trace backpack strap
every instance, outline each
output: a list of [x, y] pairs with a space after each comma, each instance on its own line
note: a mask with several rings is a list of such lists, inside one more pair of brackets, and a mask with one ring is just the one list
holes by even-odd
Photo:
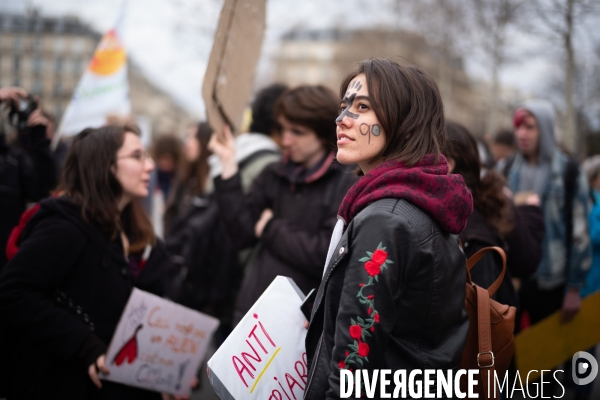
[[[473, 285], [476, 289], [477, 301], [478, 344], [477, 362], [479, 369], [480, 380], [479, 393], [483, 399], [494, 399], [498, 397], [493, 394], [494, 383], [495, 361], [492, 345], [491, 324], [490, 308], [491, 309], [490, 299], [499, 288], [504, 278], [506, 269], [506, 257], [504, 251], [499, 247], [495, 246], [482, 248], [467, 260], [467, 277], [468, 283]], [[502, 260], [502, 271], [498, 277], [487, 290], [472, 283], [470, 271], [481, 258], [489, 251], [494, 251], [499, 254]], [[489, 386], [490, 393], [485, 392]]]
[[573, 204], [579, 172], [579, 167], [577, 162], [569, 158], [566, 163], [563, 178], [565, 190], [565, 196], [564, 200], [565, 208], [564, 212], [566, 229], [565, 239], [566, 251], [566, 266], [569, 267], [569, 263], [573, 238]]
[[12, 229], [7, 242], [6, 247], [6, 257], [9, 262], [17, 253], [20, 246], [22, 233], [25, 228], [27, 224], [34, 215], [40, 208], [40, 203], [37, 203], [30, 208], [22, 213], [18, 225]]
[[[478, 348], [477, 361], [480, 373], [480, 384], [479, 391], [483, 399], [495, 398], [495, 396], [491, 395], [494, 382], [495, 363], [494, 354], [492, 350], [491, 324], [490, 309], [490, 296], [488, 291], [476, 285], [477, 298], [478, 328]], [[486, 390], [489, 386], [490, 392], [486, 394]]]
[[494, 246], [492, 247], [487, 247], [483, 248], [478, 251], [472, 256], [467, 260], [467, 277], [468, 283], [472, 283], [472, 280], [470, 272], [477, 262], [489, 251], [494, 251], [499, 254], [502, 260], [503, 265], [501, 273], [498, 277], [487, 290], [489, 297], [493, 296], [496, 292], [500, 286], [504, 278], [506, 269], [506, 256], [504, 251], [500, 247]]

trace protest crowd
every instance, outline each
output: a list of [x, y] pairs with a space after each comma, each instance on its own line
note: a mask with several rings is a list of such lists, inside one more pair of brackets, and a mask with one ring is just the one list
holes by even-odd
[[[415, 64], [374, 57], [349, 66], [338, 93], [322, 85], [274, 83], [255, 92], [249, 105], [250, 123], [235, 132], [227, 125], [216, 131], [208, 120], [196, 123], [186, 132], [156, 135], [148, 149], [143, 146], [139, 127], [131, 119], [113, 120], [53, 143], [58, 123], [43, 109], [43, 98], [34, 98], [22, 87], [0, 87], [0, 354], [0, 399], [167, 399], [170, 395], [101, 379], [115, 364], [107, 356], [108, 347], [134, 287], [217, 319], [219, 324], [210, 341], [211, 353], [221, 346], [277, 276], [290, 277], [304, 295], [315, 290], [305, 319], [307, 378], [303, 383], [304, 399], [340, 399], [340, 370], [373, 369], [458, 369], [472, 323], [465, 309], [466, 260], [488, 245], [501, 248], [506, 256], [506, 271], [492, 299], [515, 310], [514, 335], [532, 329], [557, 312], [564, 326], [577, 318], [586, 298], [600, 290], [600, 161], [596, 156], [582, 161], [562, 150], [555, 137], [557, 118], [552, 103], [542, 98], [523, 102], [514, 108], [510, 130], [503, 130], [487, 140], [475, 135], [446, 112], [436, 81]], [[491, 287], [503, 270], [502, 257], [489, 253], [469, 273], [474, 283], [483, 288]], [[546, 393], [561, 394], [561, 387], [576, 399], [592, 399], [593, 383], [578, 386], [570, 377], [571, 367], [566, 362], [562, 378], [546, 386]], [[205, 359], [193, 382], [193, 391], [209, 392]], [[518, 372], [514, 357], [508, 368], [510, 378]], [[595, 355], [593, 346], [579, 350]]]

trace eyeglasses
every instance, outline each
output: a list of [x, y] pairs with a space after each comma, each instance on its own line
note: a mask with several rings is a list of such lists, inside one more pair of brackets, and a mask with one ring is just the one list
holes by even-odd
[[153, 161], [151, 157], [147, 151], [136, 151], [130, 155], [118, 157], [117, 159], [124, 159], [131, 158], [136, 160], [142, 163], [145, 163], [146, 159], [147, 160]]

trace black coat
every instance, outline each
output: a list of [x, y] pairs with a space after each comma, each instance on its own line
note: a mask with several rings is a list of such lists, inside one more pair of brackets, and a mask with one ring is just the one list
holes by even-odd
[[247, 268], [236, 304], [234, 324], [239, 321], [278, 275], [292, 278], [302, 291], [306, 293], [319, 285], [323, 270], [331, 234], [335, 225], [337, 212], [343, 198], [357, 178], [350, 170], [334, 162], [324, 174], [311, 183], [293, 182], [286, 176], [284, 163], [275, 163], [267, 166], [255, 180], [248, 194], [244, 197], [239, 173], [227, 180], [215, 178], [215, 188], [220, 211], [228, 235], [236, 249], [243, 249], [256, 243], [254, 228], [264, 209], [269, 208], [273, 211], [274, 216], [265, 228], [259, 243]]
[[5, 375], [9, 399], [143, 399], [160, 398], [159, 394], [104, 381], [102, 390], [95, 389], [86, 370], [106, 349], [134, 285], [143, 290], [159, 295], [164, 293], [167, 277], [172, 271], [172, 265], [163, 244], [159, 241], [135, 283], [119, 240], [112, 240], [98, 229], [83, 222], [79, 207], [66, 198], [42, 200], [41, 206], [22, 233], [19, 251], [7, 265], [0, 279], [0, 316], [4, 324], [6, 339], [2, 344], [3, 364], [9, 365], [10, 375]]
[[387, 198], [373, 202], [352, 219], [336, 248], [326, 270], [313, 307], [310, 325], [306, 338], [306, 349], [309, 366], [308, 380], [304, 398], [312, 400], [338, 399], [340, 394], [340, 368], [372, 370], [377, 369], [406, 370], [407, 377], [413, 369], [458, 369], [467, 335], [469, 322], [464, 305], [466, 275], [465, 257], [459, 246], [457, 237], [444, 231], [424, 211], [405, 200]]
[[[515, 225], [513, 229], [505, 239], [500, 238], [496, 230], [476, 208], [469, 218], [466, 229], [460, 234], [466, 256], [470, 257], [482, 248], [489, 246], [497, 246], [504, 249], [507, 257], [507, 267], [504, 280], [493, 298], [503, 304], [519, 307], [518, 296], [511, 281], [513, 277], [526, 279], [534, 273], [541, 260], [542, 254], [542, 243], [544, 236], [545, 228], [542, 210], [536, 206], [520, 206], [514, 208]], [[484, 256], [471, 271], [472, 280], [481, 287], [487, 288], [499, 277], [502, 267], [502, 261], [496, 253], [489, 253]]]
[[178, 263], [182, 263], [185, 273], [185, 277], [175, 297], [178, 302], [186, 306], [213, 316], [230, 323], [235, 294], [235, 290], [239, 287], [239, 267], [236, 254], [225, 231], [214, 195], [198, 196], [186, 196], [182, 194], [179, 202], [180, 212], [172, 218], [169, 224], [170, 228], [165, 239], [168, 251]]

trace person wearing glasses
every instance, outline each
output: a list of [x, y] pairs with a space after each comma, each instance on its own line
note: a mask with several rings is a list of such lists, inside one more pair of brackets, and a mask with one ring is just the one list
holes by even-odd
[[43, 201], [18, 237], [18, 251], [6, 266], [0, 279], [0, 317], [7, 338], [2, 344], [2, 363], [10, 365], [10, 374], [2, 377], [7, 391], [4, 395], [9, 399], [161, 399], [161, 394], [105, 381], [100, 383], [98, 370], [109, 374], [109, 364], [104, 355], [133, 287], [164, 296], [173, 268], [164, 246], [155, 236], [152, 226], [139, 201], [147, 195], [149, 176], [155, 165], [143, 149], [137, 128], [107, 126], [96, 129], [85, 129], [73, 141], [67, 155], [60, 187], [60, 196]]

